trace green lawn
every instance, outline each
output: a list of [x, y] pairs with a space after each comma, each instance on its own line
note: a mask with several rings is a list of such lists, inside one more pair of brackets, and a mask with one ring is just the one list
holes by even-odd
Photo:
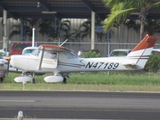
[[140, 71], [136, 72], [134, 71], [130, 71], [128, 72], [110, 72], [108, 75], [108, 72], [102, 72], [82, 73], [75, 73], [70, 76], [67, 80], [67, 84], [59, 83], [45, 83], [43, 79], [46, 75], [42, 76], [37, 76], [36, 79], [36, 84], [28, 83], [26, 85], [24, 89], [24, 85], [23, 87], [22, 83], [15, 83], [14, 80], [15, 77], [20, 75], [21, 74], [10, 73], [5, 79], [4, 83], [1, 83], [0, 86], [0, 90], [24, 90], [22, 89], [29, 90], [75, 90], [73, 91], [80, 90], [87, 90], [109, 91], [138, 91], [159, 92], [160, 90], [160, 78], [158, 73], [154, 74], [154, 73]]

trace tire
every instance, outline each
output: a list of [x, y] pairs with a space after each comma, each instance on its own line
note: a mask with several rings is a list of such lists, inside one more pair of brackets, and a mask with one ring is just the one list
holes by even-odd
[[32, 83], [34, 83], [35, 85], [36, 82], [35, 78], [32, 78]]
[[64, 77], [63, 83], [66, 84], [67, 83], [67, 79], [65, 78]]
[[2, 77], [0, 77], [0, 83], [3, 83], [4, 78]]

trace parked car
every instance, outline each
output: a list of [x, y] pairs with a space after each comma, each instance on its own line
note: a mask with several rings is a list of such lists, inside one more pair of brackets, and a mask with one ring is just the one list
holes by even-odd
[[114, 49], [112, 52], [111, 50], [110, 57], [123, 56], [127, 56], [131, 51], [131, 49]]
[[10, 47], [10, 55], [21, 54], [22, 54], [22, 50], [27, 47], [32, 45], [32, 42], [13, 42]]
[[152, 51], [152, 53], [153, 55], [158, 54], [160, 54], [160, 49], [158, 48], [154, 48]]
[[5, 51], [4, 50], [0, 50], [0, 57], [1, 59], [7, 57], [7, 55]]
[[[133, 50], [131, 49], [114, 49], [112, 52], [111, 50], [110, 57], [122, 56], [126, 56]], [[160, 49], [156, 48], [153, 48], [151, 55], [152, 53], [152, 55], [159, 54], [160, 54]]]

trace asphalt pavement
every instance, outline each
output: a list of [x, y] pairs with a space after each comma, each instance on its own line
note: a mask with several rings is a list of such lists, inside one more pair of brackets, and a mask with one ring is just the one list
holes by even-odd
[[0, 91], [0, 117], [4, 120], [13, 120], [17, 119], [18, 112], [23, 111], [24, 120], [55, 120], [53, 119], [60, 120], [83, 120], [81, 119], [90, 120], [104, 120], [102, 119], [109, 120], [129, 120], [127, 119], [136, 120], [160, 120], [160, 93], [145, 93], [123, 92], [96, 92], [78, 91], [74, 92], [66, 91]]

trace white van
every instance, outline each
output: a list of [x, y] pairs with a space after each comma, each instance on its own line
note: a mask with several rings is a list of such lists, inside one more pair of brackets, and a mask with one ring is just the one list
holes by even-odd
[[[126, 56], [133, 50], [129, 49], [115, 49], [110, 53], [110, 57], [122, 56]], [[160, 56], [160, 49], [158, 48], [153, 48], [152, 51], [151, 55], [152, 53], [152, 55], [159, 54]]]
[[152, 53], [153, 55], [158, 54], [160, 55], [160, 49], [158, 48], [154, 48], [152, 51]]
[[133, 50], [129, 49], [115, 49], [110, 53], [110, 57], [115, 57], [122, 56], [126, 56]]

